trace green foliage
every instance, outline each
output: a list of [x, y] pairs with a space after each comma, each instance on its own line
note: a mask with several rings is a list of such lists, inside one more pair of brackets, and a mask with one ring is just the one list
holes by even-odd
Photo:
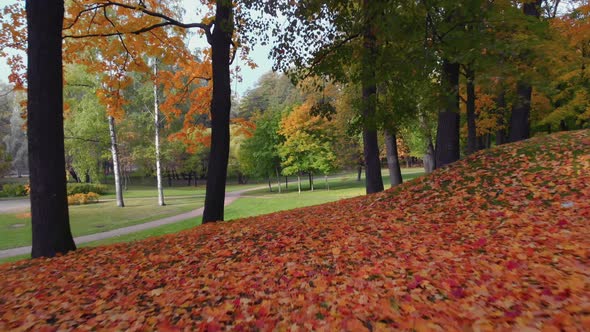
[[2, 189], [0, 192], [0, 197], [18, 197], [27, 196], [28, 194], [28, 186], [26, 185], [21, 184], [17, 183], [9, 183], [2, 185]]
[[275, 168], [280, 166], [280, 160], [278, 148], [283, 139], [278, 133], [281, 116], [281, 112], [272, 111], [268, 112], [259, 112], [255, 114], [253, 118], [256, 124], [256, 128], [252, 137], [248, 138], [242, 143], [237, 155], [243, 173], [257, 177], [266, 177], [275, 172]]
[[323, 117], [310, 115], [314, 103], [308, 102], [296, 108], [281, 121], [279, 132], [284, 137], [284, 141], [278, 146], [278, 151], [281, 159], [282, 171], [283, 175], [293, 175], [305, 172], [328, 174], [335, 168], [336, 162], [336, 156], [333, 150], [333, 129], [330, 123]]
[[285, 75], [274, 73], [276, 72], [268, 72], [260, 77], [256, 87], [248, 91], [244, 97], [240, 101], [238, 115], [247, 119], [255, 116], [258, 112], [263, 113], [268, 111], [273, 112], [279, 112], [286, 108], [291, 107], [302, 102], [302, 94]]
[[101, 195], [107, 193], [107, 186], [102, 184], [90, 183], [67, 183], [67, 195], [71, 195], [83, 193], [81, 194], [87, 194], [91, 192]]
[[110, 159], [109, 146], [109, 133], [105, 107], [100, 104], [95, 92], [98, 88], [95, 78], [87, 72], [84, 66], [78, 65], [71, 65], [66, 67], [66, 83], [64, 87], [64, 99], [66, 106], [64, 125], [66, 157], [68, 164], [76, 170], [78, 174], [87, 174], [95, 181], [99, 179], [101, 163]]

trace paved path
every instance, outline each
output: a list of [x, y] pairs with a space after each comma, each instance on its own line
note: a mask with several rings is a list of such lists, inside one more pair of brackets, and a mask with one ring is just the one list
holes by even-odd
[[[78, 244], [101, 240], [119, 236], [174, 223], [193, 218], [195, 218], [202, 215], [204, 208], [200, 208], [195, 210], [181, 214], [153, 221], [141, 224], [120, 228], [109, 231], [82, 236], [74, 238], [75, 243]], [[0, 258], [4, 258], [27, 254], [31, 252], [31, 246], [25, 246], [27, 247], [22, 247], [0, 250]], [[228, 192], [225, 197], [224, 206], [229, 205], [241, 196], [245, 192], [261, 189], [266, 187], [256, 187], [230, 192]], [[0, 205], [0, 211], [2, 211], [1, 204]], [[17, 200], [12, 200], [11, 202], [15, 202]], [[19, 202], [25, 200], [18, 200]]]
[[27, 197], [22, 199], [14, 199], [0, 200], [0, 213], [9, 213], [14, 212], [27, 211], [30, 207], [30, 201]]

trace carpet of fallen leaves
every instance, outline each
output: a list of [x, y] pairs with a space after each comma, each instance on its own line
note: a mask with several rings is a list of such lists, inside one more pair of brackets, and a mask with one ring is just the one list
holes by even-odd
[[85, 249], [54, 259], [30, 260], [0, 265], [0, 330], [228, 330], [341, 330], [486, 331], [490, 330], [553, 331], [590, 330], [590, 130], [547, 136], [478, 153], [449, 167], [386, 192], [322, 205], [234, 221], [202, 226], [181, 233], [138, 242]]

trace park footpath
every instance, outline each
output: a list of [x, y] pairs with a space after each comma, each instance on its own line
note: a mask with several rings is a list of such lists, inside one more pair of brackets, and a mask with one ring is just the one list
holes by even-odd
[[[149, 222], [141, 224], [120, 228], [109, 231], [103, 232], [77, 237], [74, 238], [75, 244], [79, 244], [96, 241], [133, 233], [161, 226], [179, 222], [201, 216], [203, 213], [204, 208], [202, 206], [201, 208], [177, 215]], [[5, 258], [28, 254], [32, 251], [32, 246], [26, 246], [2, 250], [0, 250], [0, 258]], [[232, 203], [240, 197], [243, 193], [260, 189], [265, 187], [257, 187], [230, 192], [228, 192], [225, 197], [224, 206], [226, 206]]]

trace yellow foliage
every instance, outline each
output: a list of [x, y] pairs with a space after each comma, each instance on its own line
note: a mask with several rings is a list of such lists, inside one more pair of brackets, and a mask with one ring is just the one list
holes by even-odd
[[95, 193], [91, 192], [90, 192], [86, 194], [80, 193], [68, 196], [68, 205], [83, 205], [93, 203], [98, 203], [99, 201], [99, 195]]

